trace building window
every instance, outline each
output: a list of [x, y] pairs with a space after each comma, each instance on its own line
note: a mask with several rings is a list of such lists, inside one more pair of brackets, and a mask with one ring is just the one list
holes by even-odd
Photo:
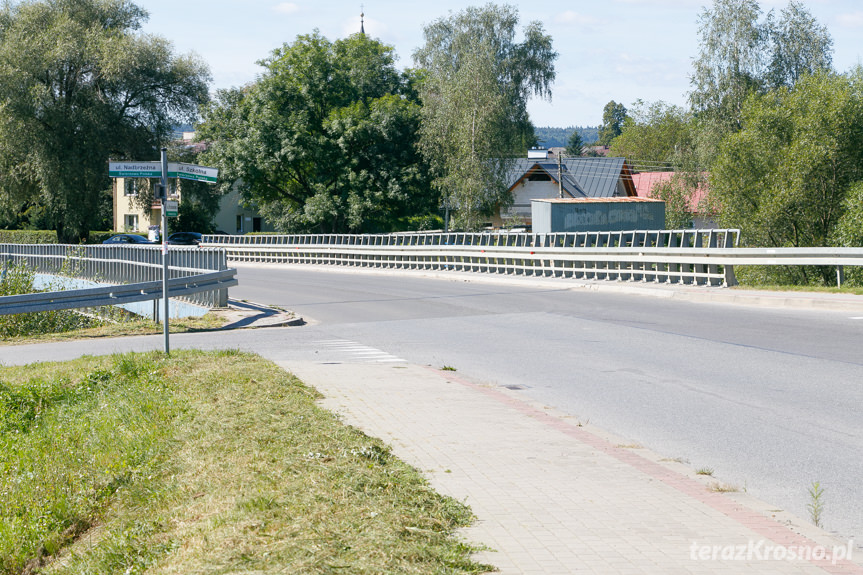
[[124, 196], [137, 196], [137, 184], [136, 180], [128, 178], [124, 180]]
[[138, 231], [138, 214], [126, 214], [124, 217], [124, 231], [129, 232], [134, 232]]
[[241, 215], [237, 215], [236, 222], [236, 232], [239, 233], [243, 233], [243, 216]]

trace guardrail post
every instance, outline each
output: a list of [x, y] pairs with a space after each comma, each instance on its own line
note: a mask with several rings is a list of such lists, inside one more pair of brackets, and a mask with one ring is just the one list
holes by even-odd
[[733, 287], [739, 285], [736, 279], [733, 265], [724, 265], [724, 287]]
[[836, 270], [837, 276], [837, 287], [841, 289], [843, 282], [844, 284], [844, 266], [840, 265], [839, 265]]

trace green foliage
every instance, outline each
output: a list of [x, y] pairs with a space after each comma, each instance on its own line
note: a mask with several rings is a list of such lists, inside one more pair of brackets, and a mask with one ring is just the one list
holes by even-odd
[[72, 369], [30, 369], [29, 377], [0, 380], [0, 508], [0, 573], [18, 573], [31, 570], [46, 556], [57, 553], [62, 546], [93, 524], [110, 498], [153, 466], [156, 454], [163, 450], [171, 428], [168, 424], [178, 413], [177, 405], [168, 390], [151, 376], [154, 366], [145, 355], [135, 360], [148, 366], [142, 367], [143, 377], [128, 377], [111, 368], [110, 361], [98, 360], [99, 366], [84, 363]]
[[334, 232], [369, 232], [390, 231], [401, 217], [437, 211], [437, 199], [430, 192], [426, 167], [415, 146], [420, 119], [418, 103], [411, 97], [421, 76], [414, 73], [401, 74], [395, 69], [393, 48], [360, 34], [332, 42], [314, 32], [280, 48], [262, 63], [267, 69], [258, 82], [245, 88], [220, 91], [215, 102], [204, 111], [204, 123], [199, 126], [198, 137], [211, 143], [203, 159], [219, 168], [224, 187], [241, 180], [244, 199], [256, 203], [261, 213], [283, 232], [321, 231]]
[[824, 496], [824, 489], [819, 482], [815, 481], [808, 489], [809, 498], [809, 502], [806, 507], [810, 514], [810, 518], [813, 524], [817, 527], [822, 527], [823, 515], [825, 505]]
[[601, 145], [610, 145], [615, 138], [621, 134], [624, 123], [627, 117], [627, 110], [623, 104], [619, 104], [612, 100], [605, 105], [603, 112], [603, 122], [599, 129], [599, 136], [598, 143]]
[[[31, 230], [0, 230], [0, 244], [54, 244], [58, 243], [56, 231], [50, 230]], [[87, 239], [87, 243], [92, 244], [98, 244], [116, 233], [112, 231], [89, 231]]]
[[800, 1], [791, 0], [777, 19], [771, 10], [765, 25], [769, 46], [770, 58], [766, 73], [766, 81], [769, 88], [792, 87], [806, 75], [830, 70], [832, 66], [832, 51], [833, 41], [826, 27], [819, 24]]
[[636, 171], [663, 171], [675, 167], [679, 168], [686, 164], [686, 154], [694, 148], [693, 135], [695, 128], [691, 114], [679, 107], [660, 101], [648, 104], [639, 100], [634, 103], [623, 124], [620, 135], [615, 138], [609, 147], [612, 156], [626, 157]]
[[689, 174], [681, 172], [673, 175], [667, 180], [656, 184], [651, 191], [651, 197], [663, 200], [665, 204], [665, 227], [669, 229], [684, 229], [692, 227], [692, 218], [699, 206], [692, 204], [695, 193], [703, 178], [693, 177]]
[[[711, 195], [721, 208], [719, 220], [722, 227], [741, 227], [743, 241], [749, 246], [816, 247], [855, 242], [853, 227], [861, 209], [854, 205], [863, 175], [863, 70], [848, 75], [822, 73], [804, 78], [792, 89], [784, 88], [747, 100], [742, 113], [743, 129], [724, 140], [711, 176]], [[793, 281], [800, 283], [834, 281], [833, 270], [804, 268], [794, 272]]]
[[445, 208], [456, 210], [458, 225], [471, 230], [487, 221], [496, 206], [506, 207], [512, 200], [508, 193], [507, 173], [513, 157], [520, 156], [536, 141], [526, 108], [527, 100], [532, 95], [550, 97], [550, 86], [555, 76], [553, 64], [557, 54], [539, 22], [531, 22], [524, 28], [524, 40], [518, 44], [515, 40], [518, 13], [514, 7], [489, 4], [481, 8], [472, 7], [434, 22], [424, 28], [425, 44], [414, 53], [414, 58], [425, 74], [419, 89], [423, 104], [420, 146], [435, 172], [434, 186], [442, 194]]
[[724, 136], [742, 129], [744, 103], [750, 95], [781, 87], [791, 87], [807, 74], [830, 70], [832, 58], [832, 40], [826, 30], [806, 10], [801, 2], [792, 0], [778, 18], [771, 10], [764, 22], [760, 20], [762, 12], [758, 0], [714, 0], [711, 8], [704, 8], [699, 19], [700, 48], [698, 58], [694, 61], [691, 81], [690, 104], [699, 121], [701, 160], [710, 164], [718, 151], [718, 144]]
[[206, 100], [209, 75], [206, 66], [194, 57], [175, 57], [167, 40], [137, 32], [147, 16], [143, 9], [125, 0], [30, 0], [4, 4], [0, 12], [0, 142], [0, 202], [5, 210], [39, 208], [39, 219], [55, 229], [61, 243], [78, 243], [93, 228], [103, 228], [112, 209], [106, 163], [109, 158], [147, 160], [170, 135], [172, 125], [194, 118], [199, 104]]
[[35, 230], [0, 230], [0, 244], [53, 244], [57, 243], [57, 235], [55, 231]]
[[400, 231], [419, 231], [442, 230], [444, 227], [445, 222], [441, 217], [435, 214], [428, 215], [407, 217]]
[[133, 354], [84, 358], [68, 363], [42, 363], [0, 370], [0, 573], [143, 573], [152, 570], [177, 573], [242, 572], [271, 573], [331, 573], [333, 566], [346, 573], [481, 573], [491, 568], [470, 561], [472, 549], [452, 534], [473, 519], [467, 506], [433, 491], [419, 473], [394, 457], [388, 446], [346, 425], [317, 405], [318, 394], [273, 364], [235, 350], [208, 353], [181, 351], [170, 354]]
[[699, 20], [700, 54], [693, 64], [694, 69], [691, 81], [693, 90], [690, 94], [690, 101], [694, 112], [708, 115], [713, 120], [723, 125], [727, 131], [735, 131], [740, 128], [741, 112], [745, 100], [751, 92], [760, 90], [762, 83], [765, 32], [759, 22], [761, 9], [757, 0], [714, 0], [711, 8], [703, 8]]
[[567, 156], [581, 156], [584, 150], [584, 144], [580, 135], [578, 131], [573, 131], [568, 140], [565, 152]]

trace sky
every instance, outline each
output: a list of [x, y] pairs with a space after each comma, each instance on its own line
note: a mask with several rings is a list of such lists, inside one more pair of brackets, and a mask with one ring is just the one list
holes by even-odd
[[[530, 21], [540, 21], [559, 55], [551, 101], [533, 99], [527, 108], [535, 126], [595, 126], [601, 124], [603, 108], [611, 99], [629, 108], [637, 100], [686, 106], [693, 59], [698, 55], [698, 16], [711, 0], [574, 0], [560, 2], [511, 0], [507, 3], [519, 10], [520, 29]], [[176, 54], [196, 53], [209, 65], [213, 78], [212, 90], [244, 85], [254, 81], [264, 71], [256, 62], [269, 56], [273, 50], [317, 29], [325, 37], [333, 41], [359, 31], [362, 11], [366, 34], [396, 48], [398, 68], [412, 67], [412, 53], [423, 44], [423, 26], [468, 7], [486, 4], [484, 0], [474, 2], [443, 0], [419, 3], [409, 0], [296, 0], [288, 2], [277, 0], [136, 0], [151, 16], [142, 31], [163, 36], [173, 43]], [[863, 3], [859, 0], [808, 0], [803, 2], [812, 15], [829, 30], [834, 42], [833, 66], [842, 73], [862, 62], [863, 47]], [[781, 10], [788, 0], [761, 0], [762, 11]]]

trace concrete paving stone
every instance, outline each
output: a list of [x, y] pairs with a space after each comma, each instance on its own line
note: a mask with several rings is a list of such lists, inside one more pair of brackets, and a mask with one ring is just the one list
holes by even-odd
[[[470, 504], [480, 521], [462, 532], [466, 538], [497, 550], [479, 553], [481, 560], [497, 565], [503, 573], [661, 573], [712, 574], [717, 573], [802, 574], [831, 572], [809, 563], [693, 561], [689, 554], [692, 541], [712, 545], [768, 537], [782, 541], [796, 541], [786, 528], [724, 496], [710, 493], [702, 484], [645, 458], [643, 449], [623, 449], [586, 430], [494, 390], [459, 380], [454, 375], [408, 365], [394, 376], [392, 368], [362, 364], [325, 365], [287, 362], [283, 366], [326, 395], [324, 406], [341, 413], [345, 421], [389, 442], [397, 456], [426, 471], [433, 488]], [[850, 566], [852, 573], [863, 573], [859, 566]]]

